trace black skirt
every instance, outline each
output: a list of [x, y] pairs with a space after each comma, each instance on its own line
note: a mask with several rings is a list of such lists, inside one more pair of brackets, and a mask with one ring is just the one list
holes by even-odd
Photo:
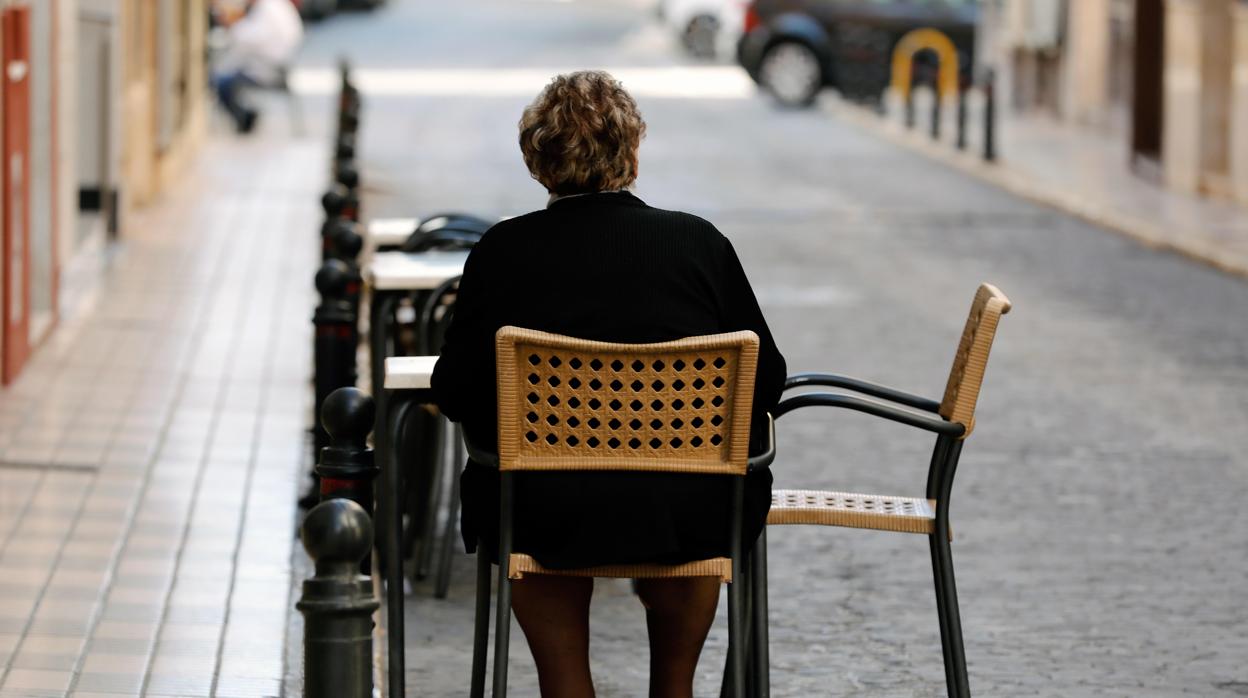
[[[520, 472], [515, 474], [515, 552], [527, 553], [549, 569], [567, 569], [613, 564], [661, 563], [673, 564], [728, 555], [731, 514], [731, 476], [669, 473], [611, 472]], [[473, 553], [479, 540], [491, 559], [497, 559], [499, 524], [499, 472], [470, 461], [461, 478], [462, 515], [461, 528], [467, 550]], [[769, 511], [772, 476], [768, 469], [746, 475], [742, 524], [743, 546], [748, 551], [761, 531]]]

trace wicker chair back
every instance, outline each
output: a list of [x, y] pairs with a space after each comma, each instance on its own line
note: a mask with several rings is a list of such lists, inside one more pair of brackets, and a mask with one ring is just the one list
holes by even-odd
[[499, 413], [499, 462], [501, 470], [625, 470], [744, 475], [747, 467], [750, 420], [759, 339], [755, 333], [746, 331], [690, 338], [655, 344], [624, 344], [589, 341], [514, 327], [503, 327], [496, 336]]
[[992, 344], [1000, 317], [1011, 309], [1011, 302], [999, 289], [990, 284], [984, 283], [978, 288], [956, 352], [945, 392], [938, 411], [942, 417], [965, 426], [966, 430], [961, 438], [966, 438], [974, 428], [974, 414]]

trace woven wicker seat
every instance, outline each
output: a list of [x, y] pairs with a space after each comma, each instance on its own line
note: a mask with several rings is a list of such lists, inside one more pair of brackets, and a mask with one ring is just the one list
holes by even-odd
[[[496, 463], [500, 471], [499, 575], [493, 684], [493, 696], [505, 696], [510, 623], [511, 583], [528, 575], [641, 578], [714, 577], [729, 585], [730, 668], [736, 697], [744, 698], [745, 643], [740, 637], [746, 617], [742, 586], [731, 581], [742, 578], [741, 522], [745, 475], [750, 467], [769, 464], [773, 451], [758, 459], [748, 457], [752, 400], [759, 339], [753, 332], [739, 332], [642, 345], [595, 342], [506, 326], [495, 335], [498, 388], [498, 455], [484, 453], [471, 443], [467, 444], [474, 461]], [[521, 471], [585, 471], [590, 470], [695, 473], [728, 476], [734, 481], [731, 521], [725, 521], [732, 556], [673, 565], [637, 564], [566, 570], [549, 570], [528, 554], [513, 550], [514, 478]], [[492, 561], [478, 552], [477, 606], [471, 696], [484, 696]]]
[[[970, 698], [950, 544], [951, 537], [948, 516], [950, 494], [962, 446], [975, 425], [975, 411], [988, 358], [1000, 317], [1011, 309], [1010, 301], [997, 288], [985, 283], [978, 288], [955, 355], [943, 398], [939, 402], [846, 377], [822, 374], [793, 375], [786, 383], [786, 390], [815, 386], [830, 387], [857, 394], [805, 392], [784, 398], [774, 412], [777, 419], [798, 408], [820, 406], [852, 409], [938, 434], [929, 467], [925, 496], [920, 498], [799, 489], [774, 491], [767, 524], [835, 526], [928, 535], [949, 696]], [[766, 530], [751, 555], [761, 561], [752, 566], [750, 583], [762, 590], [756, 594], [753, 623], [761, 632], [750, 651], [755, 680], [751, 693], [758, 698], [768, 695], [766, 620]]]
[[934, 527], [936, 502], [920, 498], [810, 490], [773, 490], [771, 507], [767, 520], [768, 525], [813, 525], [838, 526], [920, 534], [930, 534]]

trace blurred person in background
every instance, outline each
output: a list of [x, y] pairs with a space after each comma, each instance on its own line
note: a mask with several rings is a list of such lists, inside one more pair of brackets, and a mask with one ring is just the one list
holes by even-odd
[[[630, 191], [638, 174], [638, 150], [646, 126], [632, 96], [611, 75], [597, 70], [558, 75], [522, 113], [519, 142], [528, 171], [549, 193], [548, 207], [495, 224], [472, 250], [462, 278], [456, 310], [431, 380], [436, 402], [447, 417], [463, 424], [465, 437], [484, 448], [497, 447], [495, 335], [499, 327], [511, 325], [598, 341], [644, 344], [740, 330], [754, 331], [760, 340], [753, 406], [753, 442], [757, 445], [783, 389], [786, 368], [733, 246], [710, 222], [689, 214], [650, 207]], [[516, 479], [515, 546], [552, 570], [614, 564], [679, 563], [728, 555], [731, 484], [726, 476], [635, 472], [533, 472]], [[589, 663], [589, 608], [595, 580], [587, 577], [528, 575], [513, 584], [513, 608], [534, 657], [543, 698], [588, 698], [595, 695]], [[645, 610], [650, 639], [650, 698], [691, 698], [698, 659], [717, 608], [721, 585], [716, 578], [638, 579], [637, 591]], [[468, 549], [498, 559], [499, 475], [498, 470], [470, 461], [461, 478], [462, 532]], [[742, 541], [750, 550], [765, 521], [770, 504], [771, 473], [765, 469], [746, 476]]]
[[225, 29], [224, 46], [214, 61], [212, 81], [220, 103], [233, 119], [240, 134], [250, 132], [256, 125], [258, 110], [243, 103], [241, 93], [246, 87], [276, 85], [284, 79], [286, 69], [300, 46], [303, 35], [302, 19], [291, 0], [246, 0], [242, 3], [214, 2], [214, 21]]

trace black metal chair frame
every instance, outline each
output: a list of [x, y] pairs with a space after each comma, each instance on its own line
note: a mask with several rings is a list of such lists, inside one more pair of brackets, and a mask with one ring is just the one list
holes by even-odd
[[[418, 542], [413, 538], [410, 543], [419, 545], [414, 568], [414, 578], [421, 579], [432, 573], [435, 581], [434, 598], [444, 599], [449, 591], [450, 569], [459, 503], [459, 474], [464, 464], [462, 439], [460, 427], [439, 417], [437, 448], [428, 452], [428, 458], [421, 465], [430, 469], [428, 480], [428, 491], [424, 497], [413, 487], [407, 493], [412, 517], [423, 516], [422, 538]], [[460, 276], [444, 281], [437, 289], [421, 294], [421, 306], [417, 316], [419, 355], [431, 356], [439, 353], [442, 338], [454, 314], [454, 305], [446, 300], [457, 292]], [[445, 478], [451, 478], [452, 491], [447, 506], [447, 517], [445, 525], [440, 533], [436, 530], [437, 516], [441, 508]], [[445, 308], [442, 317], [437, 317], [438, 308]]]
[[[491, 600], [492, 566], [498, 564], [498, 603], [495, 621], [496, 629], [492, 695], [496, 698], [506, 697], [511, 610], [511, 580], [505, 571], [514, 546], [515, 472], [500, 472], [500, 531], [498, 559], [492, 561], [478, 541], [476, 598], [473, 659], [470, 698], [484, 698], [484, 694], [489, 637], [489, 620]], [[765, 587], [751, 587], [745, 565], [741, 535], [745, 475], [734, 476], [733, 503], [730, 525], [730, 554], [733, 570], [733, 580], [729, 585], [729, 656], [725, 671], [725, 684], [729, 695], [739, 698], [746, 697], [746, 675], [749, 658], [748, 647], [755, 642], [767, 640], [765, 633], [751, 642], [747, 623], [750, 619], [747, 589], [765, 596], [753, 596], [754, 604], [766, 604]], [[776, 457], [774, 425], [769, 419], [767, 447], [765, 451], [748, 459], [747, 473], [769, 467]], [[465, 439], [468, 455], [474, 462], [498, 469], [498, 454]], [[756, 572], [765, 578], [765, 567]]]
[[456, 250], [471, 249], [492, 224], [485, 219], [468, 214], [456, 213], [443, 213], [425, 219], [399, 248], [405, 252], [422, 252], [432, 250]]
[[[950, 540], [949, 515], [950, 497], [966, 430], [965, 426], [936, 415], [940, 402], [872, 383], [839, 375], [810, 373], [791, 376], [786, 382], [785, 391], [807, 387], [831, 387], [867, 396], [871, 399], [839, 393], [818, 392], [797, 394], [781, 400], [774, 413], [776, 420], [795, 410], [810, 407], [828, 407], [853, 410], [937, 434], [931, 458], [926, 486], [926, 498], [936, 501], [935, 517], [929, 538], [948, 695], [966, 698], [970, 696]], [[766, 604], [767, 589], [766, 534], [765, 529], [754, 551], [759, 564], [753, 568], [758, 578], [751, 580], [763, 602], [755, 606], [756, 639], [751, 659], [752, 671], [755, 677], [753, 698], [764, 698], [769, 695], [769, 667]]]

